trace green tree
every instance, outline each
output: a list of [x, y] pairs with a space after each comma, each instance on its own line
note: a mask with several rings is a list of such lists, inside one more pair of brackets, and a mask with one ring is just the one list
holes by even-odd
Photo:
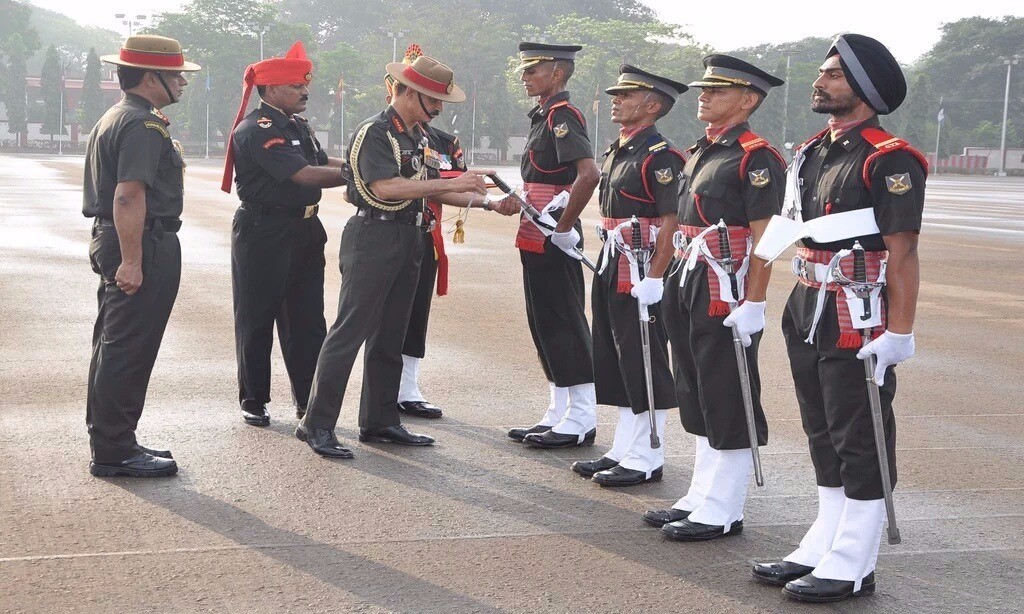
[[51, 45], [47, 50], [46, 57], [40, 76], [40, 86], [44, 112], [42, 124], [40, 130], [42, 134], [49, 134], [51, 137], [56, 134], [62, 135], [67, 133], [60, 120], [68, 121], [66, 110], [61, 108], [65, 103], [64, 94], [64, 70], [63, 60], [55, 46]]
[[0, 21], [0, 56], [11, 53], [9, 46], [12, 42], [14, 36], [19, 35], [18, 44], [24, 47], [24, 53], [26, 58], [34, 54], [40, 46], [40, 41], [38, 33], [31, 25], [32, 7], [25, 3], [12, 0], [0, 0], [0, 13], [3, 17]]
[[8, 77], [4, 101], [7, 109], [8, 119], [8, 132], [19, 135], [19, 145], [23, 139], [20, 135], [26, 134], [28, 127], [27, 119], [26, 90], [26, 79], [27, 75], [26, 62], [28, 55], [28, 50], [22, 41], [21, 34], [15, 33], [7, 41], [6, 48], [8, 56], [7, 69]]
[[99, 58], [94, 48], [89, 50], [79, 110], [79, 122], [83, 132], [89, 132], [106, 110], [106, 106], [101, 87], [101, 66]]

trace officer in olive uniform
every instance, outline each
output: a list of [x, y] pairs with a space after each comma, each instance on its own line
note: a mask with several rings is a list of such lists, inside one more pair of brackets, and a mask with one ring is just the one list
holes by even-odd
[[399, 62], [388, 64], [387, 72], [398, 81], [392, 103], [386, 110], [362, 123], [356, 130], [348, 152], [353, 176], [348, 185], [347, 197], [359, 210], [344, 227], [339, 260], [342, 278], [337, 321], [331, 326], [320, 353], [307, 412], [295, 433], [319, 455], [352, 459], [352, 453], [338, 442], [334, 432], [355, 357], [366, 342], [364, 373], [359, 415], [360, 441], [420, 446], [434, 443], [431, 437], [410, 433], [401, 424], [397, 401], [402, 369], [401, 351], [413, 303], [426, 231], [424, 198], [437, 197], [449, 204], [481, 206], [486, 190], [483, 177], [492, 171], [471, 171], [452, 179], [427, 179], [426, 150], [429, 140], [421, 125], [440, 113], [444, 102], [463, 102], [466, 94], [454, 84], [452, 69], [424, 55], [408, 65]]
[[169, 476], [178, 471], [170, 452], [139, 446], [134, 433], [142, 413], [149, 380], [180, 283], [181, 256], [177, 233], [183, 208], [183, 162], [180, 145], [170, 139], [168, 119], [158, 110], [179, 100], [187, 81], [182, 73], [201, 70], [198, 65], [185, 61], [178, 41], [152, 34], [129, 37], [117, 55], [103, 56], [102, 61], [117, 65], [118, 78], [125, 97], [104, 114], [90, 134], [86, 150], [83, 195], [83, 215], [94, 219], [90, 249], [91, 268], [99, 275], [98, 306], [88, 384], [86, 417], [92, 452], [91, 474], [99, 476]]
[[[678, 95], [688, 90], [687, 86], [629, 65], [621, 66], [617, 84], [605, 90], [613, 96], [611, 119], [620, 126], [620, 135], [605, 152], [600, 185], [600, 209], [604, 242], [592, 288], [594, 367], [597, 403], [618, 407], [618, 419], [612, 448], [598, 460], [574, 462], [573, 470], [603, 486], [627, 486], [662, 479], [665, 447], [651, 448], [651, 429], [639, 316], [639, 301], [643, 301], [649, 311], [650, 350], [656, 424], [659, 435], [663, 435], [668, 408], [678, 407], [668, 355], [667, 336], [659, 311], [665, 269], [672, 256], [680, 172], [683, 166], [683, 155], [658, 132], [655, 122], [670, 111]], [[638, 218], [641, 248], [653, 251], [651, 271], [660, 268], [661, 274], [650, 274], [642, 280], [629, 269], [638, 267], [622, 250], [633, 247], [632, 217]], [[567, 210], [561, 221], [575, 220], [582, 211]], [[653, 231], [663, 227], [665, 231], [652, 243]]]
[[[725, 55], [711, 55], [704, 59], [706, 73], [690, 87], [700, 87], [698, 118], [707, 122], [706, 135], [690, 148], [680, 192], [677, 222], [688, 247], [668, 280], [669, 292], [663, 309], [672, 344], [677, 392], [683, 427], [696, 438], [695, 466], [689, 492], [669, 510], [648, 511], [643, 518], [672, 538], [685, 541], [711, 539], [741, 531], [743, 510], [753, 462], [731, 326], [735, 325], [746, 349], [758, 445], [767, 443], [767, 425], [760, 402], [757, 349], [764, 323], [765, 296], [770, 273], [763, 260], [749, 257], [770, 217], [781, 210], [784, 185], [783, 157], [752, 131], [747, 121], [772, 88], [784, 82], [745, 61]], [[734, 257], [737, 298], [733, 296], [732, 279], [719, 261], [727, 251]], [[728, 227], [728, 245], [719, 242], [725, 238], [714, 228], [722, 219]], [[730, 304], [741, 304], [730, 316]]]
[[[592, 444], [596, 435], [596, 404], [592, 366], [592, 340], [585, 313], [585, 289], [582, 267], [572, 249], [583, 245], [579, 224], [566, 225], [548, 239], [524, 213], [516, 239], [516, 247], [520, 249], [528, 324], [551, 392], [551, 403], [543, 418], [532, 427], [510, 429], [509, 438], [537, 447], [554, 448]], [[531, 127], [521, 163], [526, 202], [542, 213], [555, 196], [564, 191], [571, 191], [568, 207], [583, 209], [600, 180], [583, 114], [570, 103], [566, 85], [574, 70], [575, 54], [583, 48], [576, 45], [553, 45], [522, 42], [519, 46], [523, 82], [528, 96], [538, 97], [538, 104], [530, 112]], [[559, 211], [548, 211], [556, 221], [562, 216]]]
[[[812, 111], [830, 115], [829, 127], [799, 147], [789, 172], [792, 191], [787, 191], [785, 215], [816, 224], [837, 240], [824, 243], [805, 238], [793, 265], [800, 278], [788, 301], [782, 322], [804, 429], [807, 435], [818, 487], [819, 514], [797, 549], [783, 560], [755, 565], [753, 577], [780, 587], [792, 598], [814, 602], [835, 601], [875, 591], [874, 571], [885, 514], [881, 479], [862, 359], [875, 354], [890, 480], [896, 482], [894, 397], [897, 385], [893, 366], [914, 354], [913, 328], [919, 280], [917, 245], [922, 222], [927, 162], [922, 154], [881, 128], [877, 116], [894, 112], [906, 97], [906, 83], [901, 68], [887, 48], [876, 40], [856, 33], [836, 37], [813, 85]], [[852, 326], [853, 309], [863, 304], [861, 297], [850, 299], [834, 282], [822, 285], [823, 273], [839, 250], [851, 249], [857, 241], [863, 249], [869, 282], [882, 278], [886, 282], [871, 311], [880, 321], [874, 329], [875, 339], [862, 348], [861, 331]], [[854, 276], [851, 256], [837, 262], [847, 277]]]
[[[328, 158], [301, 112], [305, 107], [313, 68], [300, 42], [296, 42], [284, 57], [267, 59], [249, 66], [245, 73], [243, 98], [229, 144], [222, 189], [230, 192], [232, 167], [241, 204], [232, 221], [232, 280], [240, 405], [245, 423], [264, 427], [271, 421], [265, 405], [270, 401], [271, 359], [274, 327], [276, 323], [298, 417], [304, 414], [319, 351], [326, 333], [323, 301], [326, 232], [317, 215], [322, 188], [343, 185], [342, 160]], [[263, 102], [242, 119], [254, 84]]]

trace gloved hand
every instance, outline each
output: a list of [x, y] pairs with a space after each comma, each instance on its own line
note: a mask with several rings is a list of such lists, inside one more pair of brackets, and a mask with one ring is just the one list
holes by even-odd
[[752, 342], [751, 336], [765, 328], [765, 316], [766, 302], [759, 302], [745, 301], [723, 320], [723, 326], [736, 328], [744, 347], [749, 347]]
[[912, 357], [915, 352], [915, 341], [913, 333], [900, 334], [887, 331], [860, 349], [856, 357], [862, 360], [871, 355], [876, 356], [875, 381], [879, 386], [883, 385], [885, 373], [888, 367], [899, 363]]
[[578, 260], [582, 259], [581, 255], [574, 250], [581, 238], [579, 233], [575, 228], [571, 228], [568, 232], [561, 233], [557, 232], [552, 233], [551, 238], [551, 242], [570, 256]]
[[662, 278], [658, 277], [647, 277], [631, 287], [631, 295], [636, 298], [641, 303], [648, 305], [656, 304], [662, 300], [664, 289], [664, 282]]

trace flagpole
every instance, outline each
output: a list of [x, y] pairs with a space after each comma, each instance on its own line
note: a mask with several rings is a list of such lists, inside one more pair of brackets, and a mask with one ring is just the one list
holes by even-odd
[[346, 151], [345, 150], [347, 146], [345, 127], [345, 101], [343, 77], [342, 76], [340, 89], [341, 97], [340, 111], [341, 115], [340, 122], [341, 141], [340, 145], [341, 157], [347, 159]]
[[205, 158], [209, 160], [210, 154], [209, 150], [210, 142], [210, 106], [209, 102], [210, 82], [210, 70], [208, 67], [206, 78], [206, 133], [205, 154]]
[[476, 81], [474, 81], [473, 90], [473, 102], [472, 113], [471, 132], [470, 155], [470, 166], [475, 165], [475, 134], [476, 118], [477, 92]]
[[599, 133], [600, 124], [599, 117], [599, 100], [595, 99], [593, 107], [595, 116], [595, 136], [593, 145], [594, 149], [594, 157], [596, 161], [597, 156], [600, 138]]
[[942, 125], [944, 121], [944, 116], [943, 101], [944, 97], [940, 97], [940, 110], [937, 119], [937, 128], [935, 162], [934, 174], [939, 174], [939, 157], [940, 155], [939, 148]]

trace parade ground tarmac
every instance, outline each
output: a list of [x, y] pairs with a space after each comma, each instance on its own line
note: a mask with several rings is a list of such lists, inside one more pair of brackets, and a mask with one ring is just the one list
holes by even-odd
[[[159, 479], [100, 479], [90, 476], [84, 399], [98, 281], [87, 260], [90, 223], [81, 212], [81, 157], [0, 156], [0, 612], [786, 612], [1024, 612], [1024, 359], [1024, 179], [936, 176], [929, 180], [921, 245], [922, 281], [916, 324], [917, 356], [899, 368], [896, 511], [904, 543], [880, 547], [876, 594], [829, 606], [800, 605], [750, 578], [750, 562], [791, 552], [816, 514], [816, 489], [780, 330], [780, 314], [794, 279], [784, 258], [777, 267], [769, 295], [760, 366], [771, 441], [761, 450], [767, 488], [750, 487], [743, 534], [696, 545], [671, 542], [639, 520], [644, 509], [668, 507], [687, 490], [691, 476], [694, 441], [670, 415], [663, 482], [625, 489], [602, 489], [569, 471], [572, 460], [597, 458], [610, 447], [616, 410], [601, 406], [596, 446], [555, 451], [525, 448], [506, 439], [506, 428], [533, 424], [548, 405], [548, 390], [526, 324], [519, 257], [512, 244], [517, 220], [477, 210], [469, 214], [464, 245], [450, 244], [451, 294], [435, 300], [420, 387], [445, 413], [440, 421], [406, 418], [407, 426], [439, 439], [429, 448], [360, 444], [356, 439], [361, 363], [357, 361], [337, 435], [357, 456], [351, 461], [322, 460], [293, 435], [296, 422], [282, 360], [275, 347], [271, 426], [261, 429], [243, 424], [236, 400], [229, 244], [236, 197], [219, 191], [220, 161], [192, 160], [186, 171], [182, 284], [152, 379], [138, 435], [144, 445], [170, 448], [182, 469], [176, 477]], [[327, 324], [333, 323], [339, 284], [338, 240], [352, 209], [334, 189], [322, 201], [321, 216], [327, 231]], [[596, 205], [585, 211], [587, 253], [596, 256]]]

